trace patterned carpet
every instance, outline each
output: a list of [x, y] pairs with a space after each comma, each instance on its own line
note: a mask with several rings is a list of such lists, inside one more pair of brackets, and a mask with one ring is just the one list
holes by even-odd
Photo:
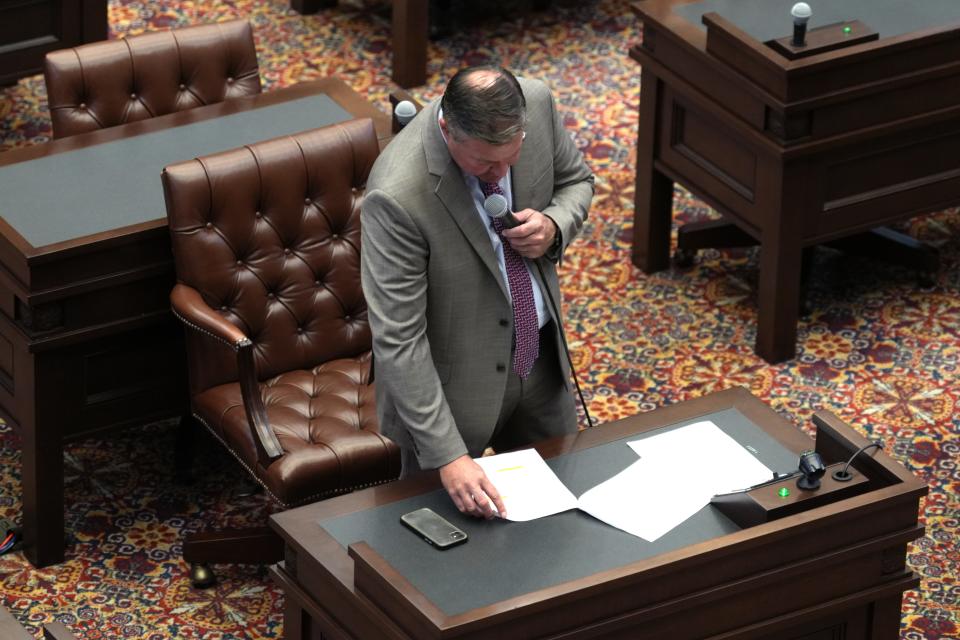
[[[921, 515], [927, 534], [909, 547], [909, 563], [922, 577], [921, 589], [905, 596], [901, 632], [903, 640], [938, 640], [960, 637], [958, 519], [960, 515], [960, 383], [960, 212], [953, 210], [915, 220], [906, 227], [911, 234], [940, 247], [945, 262], [933, 288], [918, 289], [914, 273], [820, 249], [813, 265], [809, 316], [801, 320], [797, 358], [772, 367], [754, 355], [756, 251], [702, 252], [693, 267], [644, 276], [629, 262], [639, 75], [625, 51], [641, 34], [625, 0], [595, 0], [556, 6], [545, 12], [507, 11], [508, 2], [470, 3], [454, 35], [430, 45], [429, 84], [412, 92], [423, 101], [437, 96], [450, 72], [467, 63], [494, 61], [549, 82], [556, 91], [567, 124], [596, 173], [598, 189], [591, 216], [562, 269], [568, 328], [592, 413], [602, 423], [740, 384], [809, 433], [812, 412], [827, 407], [871, 437], [931, 487]], [[282, 637], [282, 596], [260, 569], [223, 566], [216, 589], [191, 591], [180, 559], [182, 535], [211, 525], [236, 526], [263, 519], [271, 508], [264, 498], [235, 496], [244, 475], [214, 443], [202, 441], [200, 457], [206, 469], [194, 487], [177, 487], [172, 477], [173, 423], [163, 423], [69, 446], [66, 457], [68, 560], [59, 566], [34, 571], [19, 552], [0, 557], [0, 594], [3, 604], [32, 629], [55, 617], [85, 639], [162, 638], [244, 639]], [[384, 104], [389, 90], [389, 7], [385, 0], [343, 0], [339, 9], [307, 18], [291, 12], [283, 0], [214, 2], [110, 1], [111, 37], [157, 28], [246, 16], [253, 23], [266, 90], [336, 73], [370, 100]], [[50, 134], [42, 77], [31, 77], [0, 91], [1, 150], [46, 141]], [[0, 426], [0, 517], [19, 519], [19, 441], [9, 428]], [[676, 218], [682, 222], [713, 215], [702, 203], [678, 189]]]

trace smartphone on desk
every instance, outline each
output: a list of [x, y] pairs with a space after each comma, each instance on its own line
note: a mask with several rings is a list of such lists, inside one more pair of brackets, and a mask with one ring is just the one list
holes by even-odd
[[467, 534], [429, 508], [423, 508], [401, 515], [401, 522], [433, 546], [439, 549], [447, 549], [467, 541]]

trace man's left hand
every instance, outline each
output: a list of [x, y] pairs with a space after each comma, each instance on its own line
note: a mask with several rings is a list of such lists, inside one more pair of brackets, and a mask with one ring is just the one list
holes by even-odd
[[503, 230], [502, 235], [521, 256], [531, 259], [535, 259], [544, 255], [550, 248], [558, 231], [556, 225], [551, 218], [538, 211], [528, 208], [513, 214], [521, 224], [513, 228]]

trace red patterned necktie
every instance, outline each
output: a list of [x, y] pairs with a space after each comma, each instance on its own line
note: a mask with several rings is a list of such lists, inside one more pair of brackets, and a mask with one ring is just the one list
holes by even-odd
[[[523, 258], [502, 235], [504, 227], [501, 219], [493, 218], [492, 222], [502, 244], [509, 288], [512, 298], [515, 338], [513, 369], [520, 378], [527, 378], [539, 353], [539, 325], [531, 279]], [[495, 194], [503, 195], [503, 191], [497, 183], [489, 183], [480, 181], [480, 188], [485, 197]]]

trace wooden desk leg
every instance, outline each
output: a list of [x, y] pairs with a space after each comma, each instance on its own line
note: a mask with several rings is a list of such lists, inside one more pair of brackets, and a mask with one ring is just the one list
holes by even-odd
[[82, 22], [83, 42], [94, 42], [108, 39], [109, 33], [107, 7], [107, 1], [83, 2], [82, 5], [83, 9], [81, 18]]
[[60, 563], [64, 558], [64, 469], [62, 421], [70, 418], [57, 414], [58, 399], [44, 396], [45, 392], [55, 394], [67, 386], [58, 382], [56, 371], [43, 371], [41, 355], [29, 358], [34, 369], [29, 379], [34, 388], [19, 390], [34, 401], [24, 404], [32, 415], [24, 415], [21, 422], [22, 440], [22, 492], [23, 534], [26, 558], [37, 568]]
[[394, 0], [392, 14], [393, 64], [392, 79], [401, 87], [406, 88], [425, 85], [426, 76], [428, 28], [428, 0]]
[[[294, 598], [287, 596], [284, 603], [284, 640], [300, 640], [308, 637], [304, 633], [304, 620], [310, 620], [303, 608], [296, 602]], [[309, 622], [307, 626], [309, 629]]]
[[673, 203], [673, 181], [654, 168], [657, 145], [657, 134], [660, 124], [658, 96], [662, 86], [661, 81], [648, 70], [642, 74], [638, 129], [632, 262], [647, 274], [665, 269], [669, 266], [670, 254], [670, 237]]
[[313, 14], [323, 9], [336, 7], [338, 0], [290, 0], [290, 8], [303, 15]]
[[898, 640], [899, 636], [899, 628], [901, 617], [902, 594], [897, 596], [876, 600], [871, 605], [871, 640]]
[[758, 313], [758, 324], [755, 350], [766, 362], [775, 363], [793, 358], [795, 354], [798, 322], [802, 264], [802, 224], [805, 211], [805, 194], [803, 186], [806, 173], [799, 168], [782, 168], [780, 206], [768, 214], [764, 222], [761, 234], [761, 250], [759, 270]]

